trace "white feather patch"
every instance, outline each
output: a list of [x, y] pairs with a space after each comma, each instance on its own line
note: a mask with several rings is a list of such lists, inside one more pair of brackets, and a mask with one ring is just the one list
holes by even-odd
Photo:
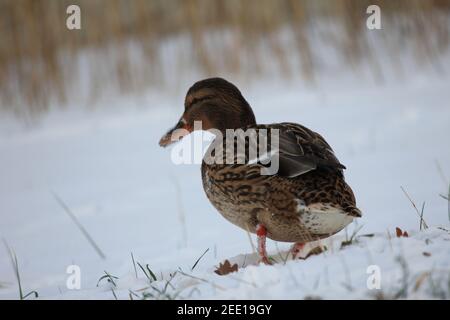
[[341, 209], [325, 204], [312, 204], [308, 206], [305, 205], [304, 201], [297, 199], [298, 204], [297, 209], [300, 220], [305, 227], [315, 234], [333, 234], [339, 231], [352, 222], [353, 217], [349, 216]]

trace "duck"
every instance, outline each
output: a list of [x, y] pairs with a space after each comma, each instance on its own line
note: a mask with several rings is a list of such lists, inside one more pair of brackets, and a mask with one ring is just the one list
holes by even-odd
[[[176, 124], [163, 135], [159, 142], [159, 146], [166, 147], [197, 130], [211, 131], [216, 136], [202, 159], [201, 172], [203, 188], [209, 201], [226, 220], [243, 229], [256, 235], [259, 261], [265, 264], [273, 264], [266, 251], [266, 238], [282, 242], [293, 243], [291, 250], [294, 260], [307, 243], [330, 237], [343, 229], [355, 219], [362, 216], [361, 210], [357, 208], [354, 193], [345, 180], [344, 173], [345, 167], [337, 158], [332, 148], [321, 135], [300, 124], [289, 122], [269, 124], [257, 124], [253, 109], [236, 86], [223, 78], [216, 77], [201, 80], [193, 84], [187, 92], [184, 103], [184, 111]], [[251, 149], [250, 144], [251, 136], [268, 145], [252, 155], [246, 148]], [[232, 143], [226, 144], [224, 139], [229, 131], [245, 133], [251, 131], [254, 135], [246, 135], [243, 139], [236, 135], [232, 136]], [[239, 141], [244, 143], [244, 152], [233, 151], [229, 152], [230, 146], [236, 147]], [[269, 170], [268, 163], [277, 160], [276, 170]], [[219, 146], [225, 147], [221, 153]]]

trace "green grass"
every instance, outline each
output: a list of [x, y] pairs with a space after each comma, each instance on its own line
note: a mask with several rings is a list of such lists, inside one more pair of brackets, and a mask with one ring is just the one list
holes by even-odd
[[118, 298], [113, 288], [111, 288], [111, 291], [116, 301], [117, 299], [118, 301]]
[[24, 294], [20, 275], [18, 259], [15, 253], [9, 246], [6, 241], [6, 240], [3, 239], [4, 244], [10, 256], [15, 275], [17, 280], [19, 291], [19, 296], [20, 300], [24, 300], [28, 298], [29, 297], [34, 295], [35, 298], [38, 298], [39, 296], [38, 292], [34, 290]]
[[363, 227], [362, 225], [360, 226], [356, 226], [351, 235], [349, 239], [348, 235], [347, 230], [346, 228], [346, 240], [341, 242], [341, 249], [352, 244], [353, 244], [356, 239], [356, 237], [359, 232]]
[[113, 285], [115, 287], [117, 287], [115, 280], [118, 280], [119, 278], [110, 274], [106, 271], [103, 272], [106, 274], [99, 278], [99, 279], [96, 286], [98, 287], [101, 282], [105, 280], [109, 283]]
[[175, 272], [170, 275], [170, 279], [166, 281], [163, 287], [159, 288], [154, 285], [151, 285], [143, 290], [142, 297], [131, 291], [129, 295], [132, 300], [133, 296], [145, 300], [149, 299], [164, 300], [175, 300], [182, 292], [177, 290], [171, 283], [178, 273], [179, 272]]
[[142, 271], [146, 277], [150, 282], [157, 281], [157, 277], [156, 276], [150, 268], [148, 263], [145, 265], [145, 269], [138, 261], [137, 264]]

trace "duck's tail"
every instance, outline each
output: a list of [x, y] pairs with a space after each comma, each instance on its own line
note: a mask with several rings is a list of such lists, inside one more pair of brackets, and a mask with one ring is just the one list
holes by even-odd
[[347, 213], [347, 215], [357, 218], [358, 218], [362, 217], [362, 213], [361, 210], [355, 207], [347, 207], [349, 208], [345, 208], [345, 210]]

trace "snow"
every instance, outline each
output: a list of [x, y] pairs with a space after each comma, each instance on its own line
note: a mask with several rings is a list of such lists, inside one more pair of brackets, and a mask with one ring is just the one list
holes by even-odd
[[[184, 92], [149, 92], [138, 97], [118, 97], [91, 111], [82, 111], [75, 105], [63, 111], [52, 111], [28, 127], [5, 115], [0, 120], [0, 235], [17, 254], [23, 291], [37, 290], [41, 299], [114, 299], [113, 289], [118, 298], [129, 299], [130, 290], [139, 297], [158, 298], [231, 299], [376, 298], [449, 298], [450, 254], [448, 204], [439, 194], [447, 194], [450, 174], [450, 105], [449, 76], [417, 75], [407, 80], [375, 84], [355, 79], [325, 79], [316, 87], [308, 87], [297, 81], [282, 83], [276, 80], [262, 80], [252, 85], [233, 79], [251, 104], [260, 123], [289, 121], [300, 123], [322, 134], [333, 147], [339, 160], [347, 167], [346, 178], [355, 193], [364, 217], [344, 231], [321, 244], [328, 248], [324, 253], [301, 260], [283, 262], [290, 244], [268, 241], [268, 251], [279, 263], [272, 266], [257, 265], [247, 233], [224, 220], [209, 203], [202, 189], [199, 164], [176, 165], [171, 162], [171, 150], [158, 147], [158, 139], [180, 118]], [[0, 299], [18, 299], [18, 288], [8, 252], [4, 246], [0, 246]], [[107, 259], [102, 260], [56, 200], [53, 192], [63, 200], [105, 254]], [[81, 271], [81, 290], [67, 289], [67, 266], [77, 264]], [[416, 212], [402, 191], [402, 185], [419, 207], [425, 202], [424, 217], [430, 229], [420, 231]], [[367, 289], [368, 266], [378, 265], [381, 277], [381, 289]], [[222, 277], [214, 273], [215, 267], [226, 259], [238, 264], [239, 271]], [[158, 280], [150, 282], [138, 266], [136, 279], [131, 254], [143, 265], [148, 264]], [[373, 237], [358, 237], [356, 242], [341, 249], [339, 244], [359, 226], [363, 226], [358, 235], [373, 234]], [[96, 286], [104, 271], [118, 277], [115, 286], [103, 280]], [[395, 226], [407, 231], [411, 237], [395, 238]], [[440, 164], [446, 177], [441, 177], [436, 163]], [[208, 249], [193, 271], [192, 265]]]

